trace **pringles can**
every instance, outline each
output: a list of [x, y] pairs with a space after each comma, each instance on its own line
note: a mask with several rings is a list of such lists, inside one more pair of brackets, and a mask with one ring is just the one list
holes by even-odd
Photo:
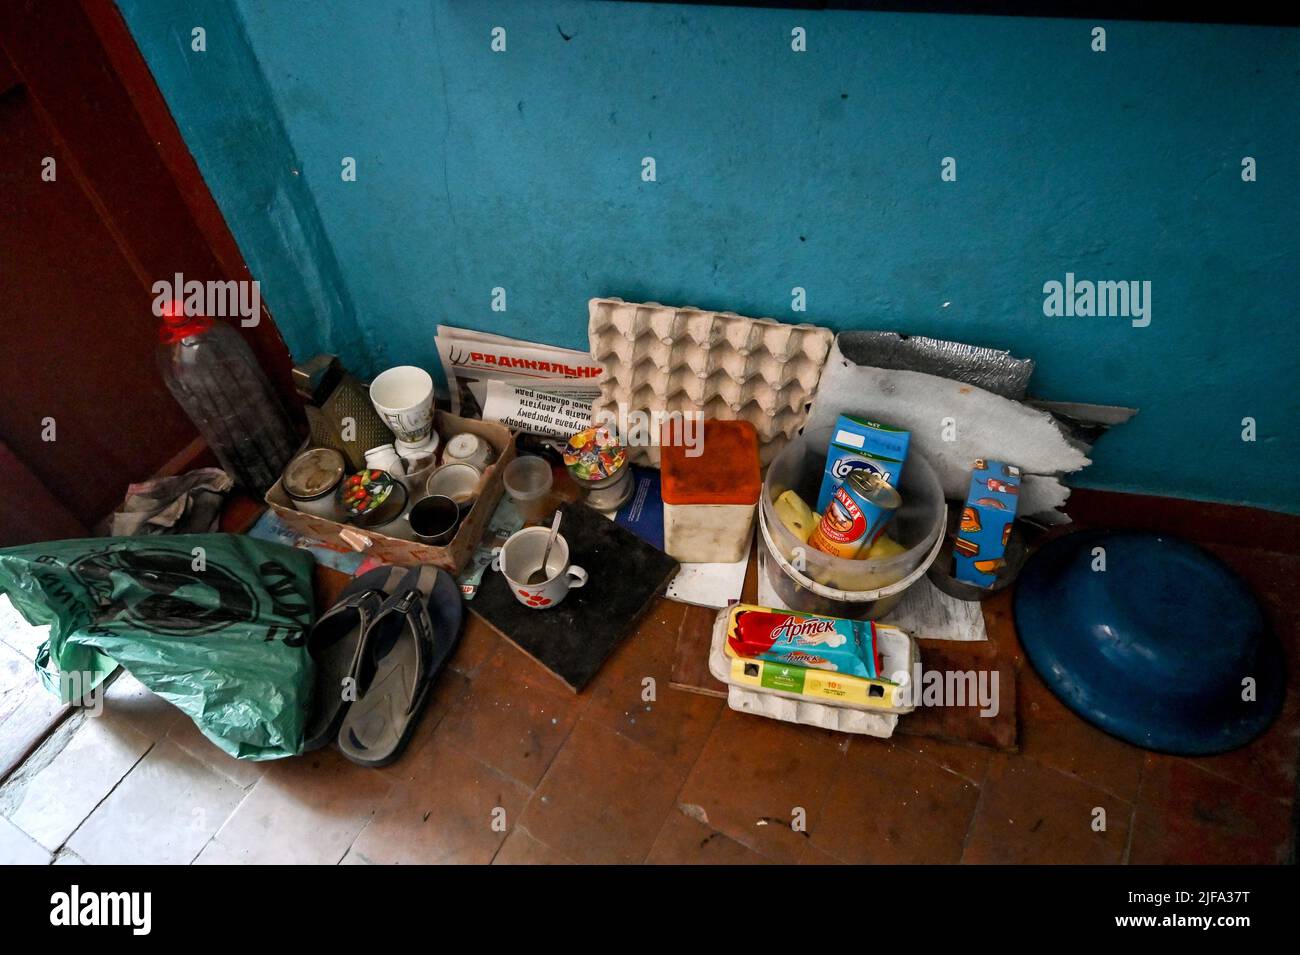
[[818, 524], [809, 537], [808, 544], [813, 548], [843, 559], [855, 559], [863, 549], [874, 543], [901, 504], [901, 496], [881, 475], [861, 468], [851, 472], [834, 492]]

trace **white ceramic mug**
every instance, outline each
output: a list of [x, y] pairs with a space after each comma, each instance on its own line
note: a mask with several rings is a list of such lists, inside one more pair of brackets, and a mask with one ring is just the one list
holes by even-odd
[[569, 547], [563, 535], [557, 535], [547, 562], [547, 578], [540, 584], [527, 584], [528, 578], [539, 568], [550, 531], [550, 527], [527, 527], [513, 534], [494, 554], [492, 569], [501, 571], [517, 600], [528, 608], [547, 609], [560, 603], [570, 590], [580, 588], [586, 584], [589, 575], [583, 568], [569, 565]]
[[381, 373], [370, 385], [370, 398], [376, 411], [399, 440], [412, 443], [423, 442], [432, 431], [433, 415], [432, 411], [434, 384], [432, 377], [423, 369], [412, 366], [397, 366]]

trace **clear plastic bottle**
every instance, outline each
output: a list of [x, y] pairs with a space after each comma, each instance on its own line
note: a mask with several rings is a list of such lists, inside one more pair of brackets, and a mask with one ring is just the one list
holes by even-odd
[[200, 316], [185, 316], [182, 302], [173, 302], [164, 308], [157, 358], [166, 386], [190, 417], [224, 469], [246, 489], [260, 497], [276, 481], [300, 444], [289, 418], [248, 345], [231, 326]]

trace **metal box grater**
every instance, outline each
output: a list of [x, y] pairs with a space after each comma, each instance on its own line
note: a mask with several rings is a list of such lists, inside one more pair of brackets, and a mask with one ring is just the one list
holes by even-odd
[[[326, 437], [318, 437], [313, 428], [313, 440], [322, 445], [336, 448], [344, 454], [352, 468], [359, 469], [365, 466], [364, 453], [368, 450], [394, 441], [394, 436], [374, 409], [366, 387], [352, 374], [344, 374], [335, 390], [322, 404], [321, 410], [325, 428], [331, 433]], [[355, 424], [355, 441], [347, 442], [342, 439], [344, 420], [351, 417]]]

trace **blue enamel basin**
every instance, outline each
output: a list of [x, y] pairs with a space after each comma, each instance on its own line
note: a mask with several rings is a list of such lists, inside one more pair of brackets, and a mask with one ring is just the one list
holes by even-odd
[[[1201, 549], [1177, 538], [1140, 532], [1085, 531], [1054, 540], [1032, 557], [1020, 576], [1015, 596], [1015, 619], [1020, 640], [1033, 667], [1055, 693], [1072, 711], [1114, 736], [1144, 748], [1180, 755], [1207, 755], [1240, 747], [1264, 731], [1279, 712], [1284, 692], [1285, 672], [1281, 649], [1249, 588], [1231, 569]], [[1254, 700], [1244, 699], [1248, 677], [1254, 679]]]

